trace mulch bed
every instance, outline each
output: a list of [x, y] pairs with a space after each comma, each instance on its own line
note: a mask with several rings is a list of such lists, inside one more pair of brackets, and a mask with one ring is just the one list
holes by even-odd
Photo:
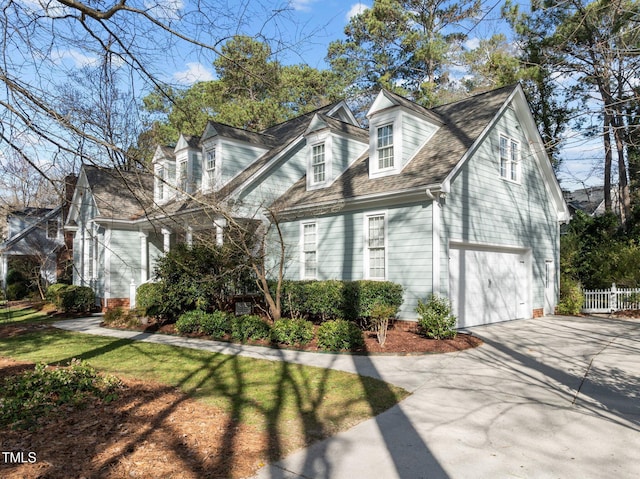
[[[341, 353], [352, 354], [380, 354], [403, 355], [439, 353], [449, 353], [477, 347], [483, 344], [482, 340], [469, 334], [458, 334], [454, 339], [440, 340], [429, 339], [418, 333], [416, 325], [406, 322], [399, 322], [388, 330], [387, 337], [384, 345], [380, 345], [374, 332], [366, 331], [364, 335], [365, 342], [364, 346], [350, 351], [345, 351]], [[150, 323], [150, 324], [128, 329], [165, 334], [178, 334], [174, 324], [164, 324]], [[316, 339], [304, 346], [297, 347], [278, 345], [279, 348], [300, 350], [312, 352], [324, 352], [318, 347]], [[249, 341], [248, 344], [270, 347], [274, 346], [267, 341]], [[189, 334], [184, 336], [207, 339], [207, 336], [200, 334]]]

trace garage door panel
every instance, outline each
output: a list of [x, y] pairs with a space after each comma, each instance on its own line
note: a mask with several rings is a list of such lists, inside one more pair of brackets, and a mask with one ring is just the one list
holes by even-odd
[[450, 289], [453, 312], [458, 318], [458, 327], [468, 327], [524, 317], [527, 306], [528, 283], [527, 262], [523, 257], [523, 253], [498, 250], [476, 249], [465, 247], [450, 247]]

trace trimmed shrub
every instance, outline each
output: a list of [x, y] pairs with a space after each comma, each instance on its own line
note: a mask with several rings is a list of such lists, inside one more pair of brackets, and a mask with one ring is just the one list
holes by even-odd
[[397, 313], [403, 301], [403, 289], [401, 285], [387, 281], [381, 281], [361, 280], [361, 281], [346, 282], [345, 299], [345, 318], [352, 321], [371, 318], [372, 314], [372, 308], [379, 304], [391, 306], [395, 307]]
[[92, 288], [83, 286], [69, 285], [69, 286], [60, 290], [61, 306], [64, 312], [74, 312], [87, 313], [92, 311], [95, 306], [95, 294]]
[[306, 283], [303, 287], [305, 292], [304, 305], [305, 312], [324, 321], [342, 316], [344, 306], [344, 282], [336, 280], [328, 280], [324, 281], [313, 281]]
[[451, 312], [450, 304], [448, 300], [435, 295], [431, 295], [425, 304], [419, 299], [416, 311], [420, 317], [418, 321], [419, 327], [421, 331], [427, 338], [436, 339], [448, 339], [453, 338], [457, 335], [457, 331], [455, 330], [456, 318]]
[[317, 333], [318, 341], [318, 346], [322, 349], [333, 351], [348, 350], [352, 350], [363, 345], [364, 341], [362, 331], [355, 323], [341, 319], [325, 321], [318, 329]]
[[121, 327], [132, 327], [140, 325], [140, 320], [133, 312], [129, 310], [125, 310], [120, 307], [116, 308], [110, 309], [105, 312], [103, 319], [104, 324], [108, 326]]
[[200, 327], [202, 319], [206, 316], [206, 312], [199, 310], [193, 310], [182, 314], [175, 323], [175, 327], [179, 334], [183, 334], [196, 333], [200, 331]]
[[20, 300], [26, 297], [28, 293], [28, 287], [23, 283], [13, 283], [8, 285], [6, 288], [6, 296], [7, 300], [11, 301], [15, 301]]
[[200, 332], [210, 336], [215, 339], [220, 339], [231, 332], [231, 318], [229, 314], [223, 311], [215, 311], [212, 313], [203, 315], [200, 319]]
[[162, 309], [162, 285], [159, 283], [143, 283], [136, 289], [136, 307], [141, 308], [144, 316], [157, 316]]
[[299, 318], [294, 319], [281, 319], [274, 322], [271, 332], [271, 337], [273, 341], [281, 344], [292, 345], [303, 345], [307, 344], [313, 339], [314, 335], [313, 324], [309, 321]]
[[271, 336], [271, 327], [258, 316], [252, 315], [244, 315], [242, 316], [234, 317], [231, 322], [231, 338], [236, 341], [245, 342], [248, 340], [254, 340], [269, 339]]
[[[344, 317], [348, 320], [366, 322], [371, 316], [372, 308], [378, 304], [392, 306], [397, 312], [403, 301], [403, 289], [401, 285], [386, 281], [340, 281], [336, 280], [316, 281], [289, 281], [283, 281], [282, 288], [282, 296], [283, 314], [292, 317], [309, 317], [324, 320]], [[270, 285], [274, 289], [276, 285]]]
[[560, 296], [556, 311], [558, 314], [565, 315], [576, 315], [580, 313], [583, 305], [583, 293], [579, 283], [576, 281], [565, 275], [561, 275], [560, 288]]
[[62, 295], [65, 289], [69, 287], [70, 285], [62, 283], [55, 283], [47, 288], [45, 295], [45, 299], [49, 302], [55, 305], [57, 309], [62, 309]]

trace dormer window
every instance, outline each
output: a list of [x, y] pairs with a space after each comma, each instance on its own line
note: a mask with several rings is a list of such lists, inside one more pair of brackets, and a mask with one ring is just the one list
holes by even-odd
[[155, 170], [155, 183], [156, 201], [160, 201], [164, 200], [165, 194], [165, 169], [162, 165], [158, 165]]
[[329, 185], [333, 180], [332, 174], [334, 167], [332, 164], [333, 159], [332, 154], [333, 137], [327, 130], [319, 132], [313, 132], [306, 137], [308, 143], [307, 170], [307, 189], [314, 189], [323, 188]]
[[393, 129], [393, 124], [389, 124], [384, 126], [377, 128], [377, 149], [378, 169], [381, 170], [394, 167], [394, 152]]
[[380, 114], [378, 114], [371, 118], [369, 130], [370, 131], [369, 142], [369, 173], [371, 178], [376, 178], [398, 174], [404, 165], [403, 160], [403, 155], [405, 148], [403, 145], [403, 117], [399, 108], [394, 110]]
[[325, 147], [325, 143], [320, 143], [312, 147], [312, 166], [313, 184], [324, 183], [326, 180], [326, 168]]
[[216, 177], [218, 165], [216, 146], [214, 145], [212, 149], [206, 151], [205, 154], [205, 186], [204, 184], [206, 190], [214, 190], [216, 183]]
[[178, 176], [177, 180], [178, 187], [182, 193], [186, 193], [188, 185], [188, 160], [186, 159], [179, 162], [178, 169]]

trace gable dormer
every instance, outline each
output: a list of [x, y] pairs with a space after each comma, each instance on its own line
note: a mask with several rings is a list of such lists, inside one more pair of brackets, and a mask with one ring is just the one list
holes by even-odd
[[164, 146], [158, 146], [155, 152], [152, 160], [154, 177], [154, 201], [159, 204], [165, 203], [175, 196], [175, 190], [176, 164], [174, 150], [173, 148]]
[[267, 136], [215, 122], [209, 121], [200, 140], [202, 161], [201, 172], [201, 182], [203, 191], [207, 192], [216, 191], [269, 150], [271, 138]]
[[422, 107], [383, 89], [378, 95], [367, 115], [369, 122], [369, 177], [375, 178], [398, 174], [434, 135], [443, 122], [437, 115]]
[[201, 184], [202, 178], [202, 156], [199, 138], [181, 134], [174, 150], [176, 169], [175, 183], [178, 194], [193, 194], [197, 191]]
[[307, 150], [307, 165], [306, 169], [307, 189], [310, 190], [327, 187], [339, 176], [359, 157], [367, 150], [367, 135], [366, 131], [350, 122], [344, 122], [337, 118], [317, 113], [311, 120], [307, 129], [304, 134]]

